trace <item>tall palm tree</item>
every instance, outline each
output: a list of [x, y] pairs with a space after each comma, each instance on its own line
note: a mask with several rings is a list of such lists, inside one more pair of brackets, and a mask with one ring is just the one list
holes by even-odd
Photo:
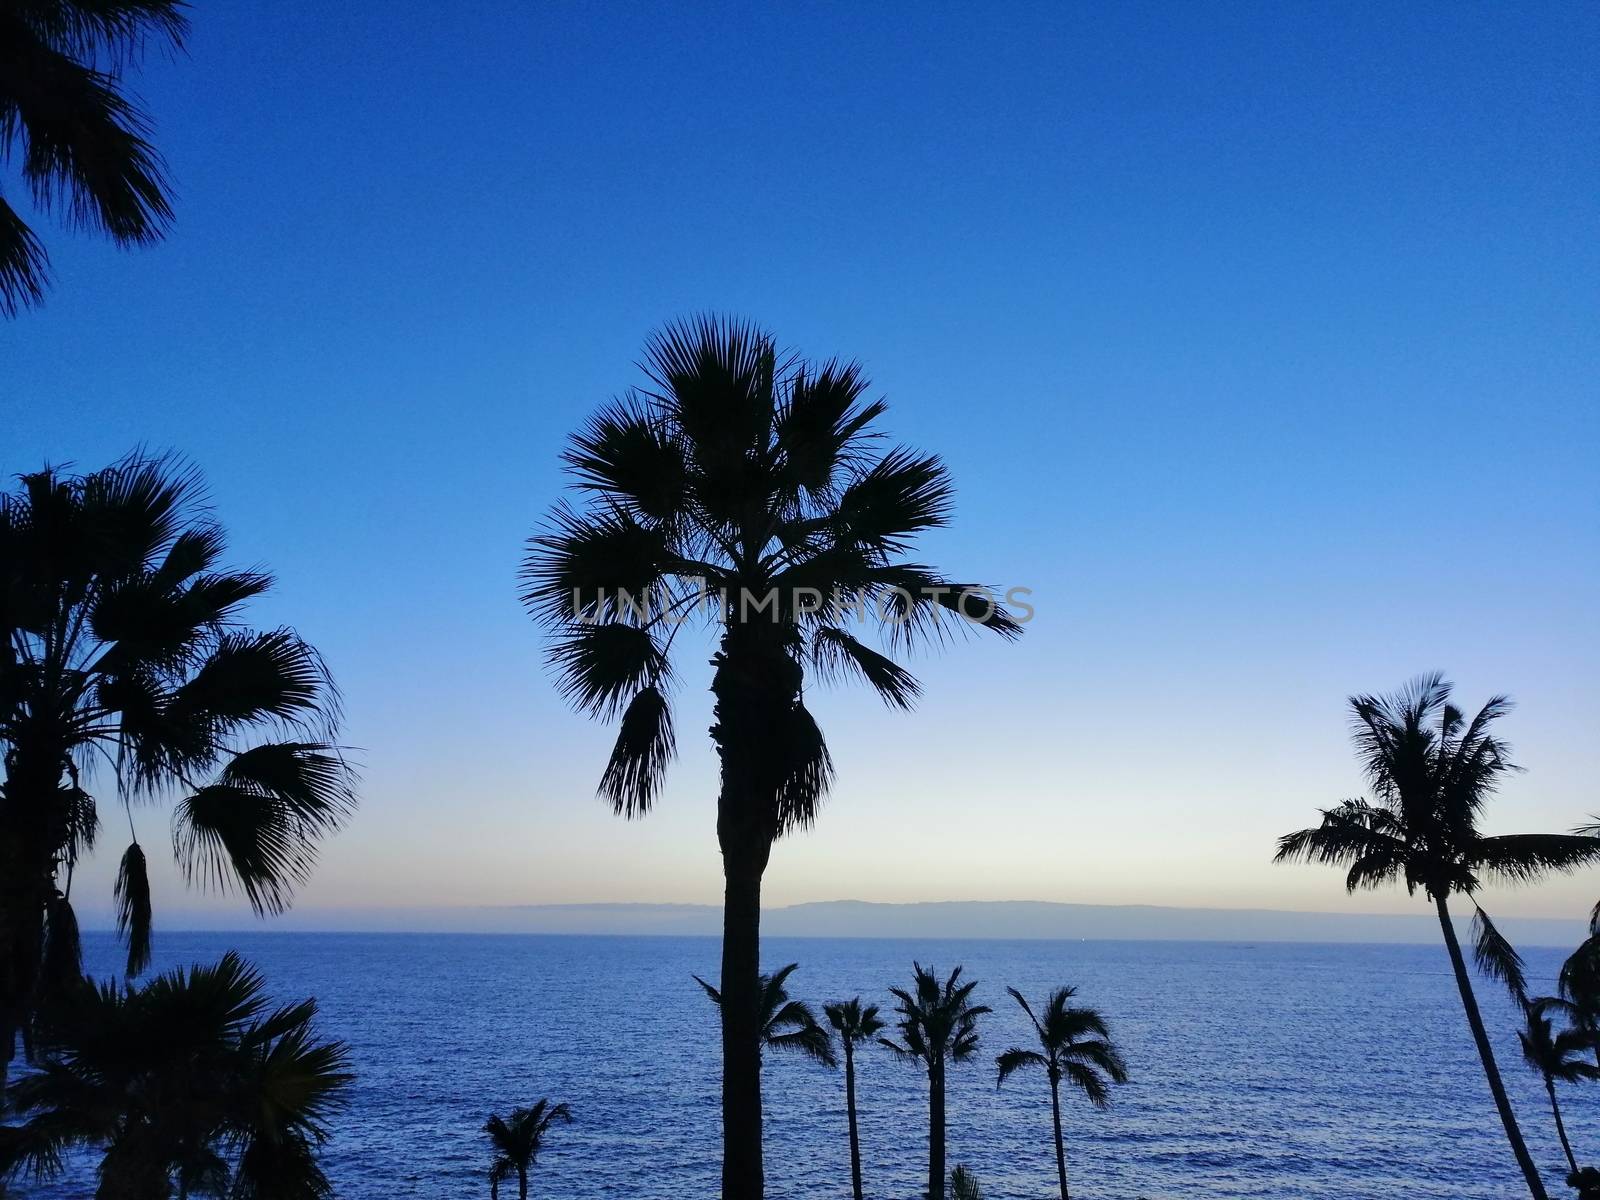
[[519, 1186], [519, 1200], [527, 1200], [529, 1192], [528, 1179], [551, 1126], [556, 1122], [571, 1123], [570, 1107], [564, 1103], [551, 1105], [547, 1099], [541, 1099], [529, 1108], [518, 1108], [507, 1118], [492, 1114], [482, 1129], [489, 1136], [495, 1155], [489, 1174], [492, 1200], [498, 1200], [500, 1184], [515, 1176]]
[[1034, 1026], [1040, 1049], [1010, 1048], [997, 1057], [997, 1087], [1016, 1071], [1028, 1065], [1045, 1069], [1050, 1086], [1059, 1187], [1062, 1200], [1069, 1198], [1063, 1140], [1059, 1089], [1063, 1078], [1082, 1091], [1093, 1105], [1102, 1109], [1110, 1103], [1110, 1083], [1123, 1084], [1128, 1078], [1125, 1064], [1112, 1043], [1106, 1023], [1097, 1010], [1071, 1004], [1077, 989], [1068, 985], [1051, 991], [1038, 1017], [1018, 989], [1007, 989]]
[[[100, 229], [121, 246], [153, 243], [164, 234], [172, 216], [162, 160], [146, 139], [150, 120], [122, 88], [121, 71], [152, 42], [180, 48], [187, 28], [181, 0], [0, 0], [0, 159], [15, 157], [36, 207], [60, 211], [72, 225]], [[48, 276], [48, 255], [23, 217], [0, 196], [0, 311], [10, 315], [42, 300]]]
[[0, 874], [0, 1084], [16, 1043], [47, 993], [79, 972], [70, 894], [74, 866], [95, 844], [105, 789], [124, 805], [131, 836], [115, 885], [119, 924], [128, 941], [128, 974], [137, 974], [148, 961], [152, 918], [144, 850], [135, 832], [132, 801], [176, 796], [172, 841], [179, 863], [192, 883], [239, 887], [257, 913], [281, 912], [314, 863], [318, 840], [341, 824], [354, 805], [353, 778], [336, 745], [338, 696], [317, 652], [288, 627], [256, 632], [241, 623], [241, 608], [273, 584], [266, 573], [223, 569], [224, 533], [207, 511], [198, 476], [170, 460], [135, 456], [83, 476], [50, 469], [22, 477], [18, 491], [0, 494]]
[[328, 1134], [327, 1119], [342, 1106], [351, 1077], [344, 1043], [316, 1039], [314, 1000], [271, 1010], [261, 975], [231, 951], [214, 965], [175, 970], [141, 986], [80, 983], [65, 993], [38, 1024], [40, 1067], [10, 1084], [8, 1101], [23, 1123], [5, 1129], [0, 1148], [0, 1180], [15, 1172], [43, 1178], [60, 1172], [65, 1149], [89, 1146], [102, 1150], [98, 1200], [165, 1200], [174, 1195], [228, 1195], [241, 1200], [313, 1200], [333, 1194], [315, 1156]]
[[1550, 1013], [1561, 1009], [1546, 997], [1533, 1001], [1524, 1007], [1525, 1024], [1518, 1034], [1526, 1064], [1541, 1075], [1547, 1091], [1558, 1136], [1572, 1173], [1576, 1174], [1579, 1169], [1568, 1138], [1555, 1089], [1556, 1081], [1571, 1083], [1600, 1078], [1600, 1068], [1587, 1057], [1595, 1050], [1595, 1041], [1592, 1035], [1580, 1029], [1570, 1028], [1555, 1031]]
[[913, 989], [890, 988], [897, 1002], [899, 1042], [882, 1037], [879, 1041], [900, 1059], [917, 1062], [926, 1069], [929, 1085], [929, 1135], [928, 1200], [944, 1200], [946, 1140], [945, 1090], [947, 1066], [970, 1060], [978, 1047], [977, 1019], [993, 1010], [970, 1002], [977, 981], [961, 982], [962, 968], [958, 965], [942, 983], [934, 971], [914, 962]]
[[878, 1005], [863, 1005], [859, 996], [848, 1000], [825, 1004], [824, 1014], [837, 1035], [844, 1052], [848, 1131], [854, 1200], [863, 1200], [863, 1193], [858, 1128], [858, 1113], [856, 1096], [854, 1052], [856, 1046], [874, 1039], [886, 1026], [880, 1018]]
[[1568, 871], [1600, 859], [1600, 839], [1562, 834], [1482, 835], [1477, 826], [1483, 809], [1505, 775], [1514, 770], [1507, 747], [1491, 730], [1511, 705], [1505, 697], [1494, 697], [1471, 719], [1450, 702], [1451, 685], [1436, 673], [1422, 676], [1393, 697], [1359, 696], [1350, 699], [1354, 745], [1377, 802], [1350, 800], [1323, 812], [1322, 824], [1281, 838], [1275, 862], [1302, 861], [1347, 867], [1346, 886], [1351, 891], [1402, 882], [1413, 895], [1419, 887], [1433, 901], [1465, 1013], [1504, 1129], [1532, 1197], [1545, 1200], [1547, 1194], [1523, 1139], [1496, 1064], [1447, 903], [1452, 895], [1466, 896], [1475, 907], [1475, 952], [1480, 968], [1505, 983], [1519, 1000], [1524, 993], [1521, 961], [1475, 900], [1481, 878], [1527, 883], [1549, 871]]
[[[786, 980], [797, 968], [798, 964], [790, 963], [771, 975], [759, 975], [758, 1002], [758, 1024], [761, 1047], [774, 1050], [799, 1053], [831, 1068], [837, 1065], [829, 1034], [806, 1003], [792, 998], [786, 988]], [[695, 980], [719, 1009], [725, 1011], [721, 992], [696, 974]]]
[[780, 356], [771, 335], [743, 322], [706, 318], [667, 326], [645, 346], [646, 385], [603, 408], [573, 439], [564, 457], [582, 506], [557, 506], [525, 558], [523, 601], [554, 637], [549, 657], [567, 699], [593, 716], [620, 717], [619, 735], [598, 789], [618, 814], [636, 818], [652, 808], [676, 746], [670, 709], [671, 645], [686, 623], [701, 621], [715, 630], [712, 739], [722, 766], [716, 824], [726, 886], [722, 956], [724, 1200], [759, 1200], [763, 1190], [758, 994], [761, 884], [776, 838], [812, 824], [832, 778], [832, 764], [820, 729], [804, 701], [805, 674], [862, 679], [893, 707], [910, 708], [919, 691], [913, 675], [851, 632], [862, 624], [885, 628], [890, 649], [979, 626], [1012, 638], [1021, 627], [985, 589], [959, 584], [905, 557], [918, 533], [947, 523], [953, 490], [942, 462], [901, 447], [886, 450], [876, 427], [886, 405], [862, 399], [869, 384], [857, 365]]

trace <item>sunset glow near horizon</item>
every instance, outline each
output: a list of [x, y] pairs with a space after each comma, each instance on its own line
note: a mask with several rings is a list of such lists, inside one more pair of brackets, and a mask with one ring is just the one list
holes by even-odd
[[[138, 77], [180, 193], [170, 240], [134, 254], [45, 227], [58, 281], [44, 308], [0, 326], [1, 472], [104, 464], [139, 445], [180, 452], [203, 470], [237, 564], [270, 566], [280, 583], [251, 619], [296, 626], [330, 661], [364, 777], [360, 813], [326, 848], [301, 907], [718, 900], [707, 637], [679, 637], [678, 760], [656, 813], [624, 823], [593, 796], [614, 732], [562, 705], [515, 587], [524, 542], [565, 487], [556, 455], [596, 405], [636, 383], [643, 338], [665, 320], [705, 310], [748, 315], [806, 356], [860, 358], [897, 441], [945, 456], [957, 485], [955, 519], [915, 553], [957, 578], [1030, 589], [1035, 615], [1019, 643], [973, 638], [913, 659], [925, 696], [909, 715], [851, 689], [815, 695], [839, 777], [815, 830], [779, 843], [765, 882], [768, 901], [997, 899], [1420, 912], [1399, 890], [1346, 898], [1337, 870], [1270, 865], [1275, 838], [1364, 789], [1347, 738], [1345, 699], [1443, 668], [1470, 707], [1503, 690], [1520, 702], [1503, 727], [1524, 767], [1487, 815], [1491, 832], [1567, 830], [1600, 810], [1600, 220], [1600, 8], [1405, 5], [1027, 7], [982, 23], [949, 8], [929, 13], [616, 6], [605, 23], [572, 9], [465, 6], [392, 17], [289, 4], [196, 9], [190, 55]], [[1600, 895], [1594, 872], [1492, 897], [1497, 914], [1576, 917]], [[243, 901], [185, 891], [165, 852], [151, 854], [159, 925]], [[122, 818], [106, 804], [104, 846], [73, 887], [88, 922], [109, 904]], [[135, 807], [141, 841], [164, 852], [169, 809]]]

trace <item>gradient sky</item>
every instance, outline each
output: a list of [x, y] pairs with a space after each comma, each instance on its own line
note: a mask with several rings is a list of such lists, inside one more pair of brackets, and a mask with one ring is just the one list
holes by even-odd
[[[361, 814], [329, 848], [303, 907], [719, 898], [703, 648], [689, 646], [678, 723], [682, 755], [657, 814], [625, 825], [592, 796], [611, 736], [557, 701], [513, 584], [523, 540], [560, 491], [559, 443], [595, 405], [631, 383], [642, 338], [663, 319], [708, 308], [755, 316], [803, 352], [862, 358], [900, 439], [946, 455], [958, 485], [958, 519], [924, 548], [953, 575], [1033, 588], [1037, 617], [1019, 645], [977, 640], [918, 662], [928, 696], [909, 717], [845, 691], [818, 700], [840, 779], [817, 829], [774, 853], [768, 900], [992, 898], [1408, 911], [1398, 892], [1347, 902], [1334, 871], [1269, 866], [1274, 838], [1362, 787], [1347, 746], [1343, 699], [1439, 666], [1472, 702], [1504, 689], [1522, 702], [1505, 727], [1525, 766], [1489, 819], [1494, 830], [1565, 828], [1600, 809], [1600, 416], [1600, 6], [1451, 4], [785, 5], [197, 4], [188, 56], [149, 64], [139, 81], [180, 191], [177, 228], [160, 248], [130, 254], [47, 227], [59, 281], [44, 310], [0, 326], [0, 471], [104, 463], [138, 444], [182, 451], [203, 468], [240, 564], [270, 563], [282, 580], [258, 620], [291, 622], [324, 650], [341, 683], [365, 774]], [[1495, 898], [1501, 912], [1572, 916], [1594, 901], [1600, 877]], [[205, 905], [162, 868], [157, 913]], [[103, 853], [76, 895], [108, 898], [114, 854]], [[146, 844], [165, 843], [166, 811], [136, 813]]]

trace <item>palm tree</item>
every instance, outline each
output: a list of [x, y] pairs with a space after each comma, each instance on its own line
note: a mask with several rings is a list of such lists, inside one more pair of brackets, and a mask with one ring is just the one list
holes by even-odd
[[909, 709], [919, 692], [915, 678], [893, 659], [858, 640], [851, 629], [867, 623], [886, 629], [891, 649], [980, 626], [1013, 638], [1021, 627], [984, 588], [958, 583], [905, 557], [917, 534], [948, 522], [953, 491], [941, 460], [902, 448], [884, 449], [876, 425], [886, 405], [862, 400], [868, 383], [857, 365], [780, 356], [771, 335], [739, 321], [706, 318], [667, 326], [645, 348], [646, 386], [603, 408], [573, 439], [564, 457], [584, 502], [558, 506], [532, 543], [524, 565], [524, 603], [553, 636], [550, 661], [573, 706], [598, 717], [620, 717], [619, 734], [598, 790], [620, 816], [640, 817], [655, 803], [676, 744], [668, 697], [673, 678], [669, 649], [684, 625], [697, 619], [715, 629], [713, 739], [722, 766], [716, 824], [726, 886], [722, 955], [724, 1200], [759, 1200], [763, 1191], [758, 993], [761, 884], [776, 838], [811, 825], [832, 779], [832, 765], [822, 733], [804, 701], [807, 666], [823, 678], [860, 678], [892, 706]]
[[518, 1108], [507, 1118], [492, 1114], [483, 1127], [491, 1142], [496, 1156], [490, 1170], [491, 1200], [498, 1200], [499, 1185], [515, 1175], [519, 1186], [519, 1200], [526, 1200], [529, 1193], [528, 1176], [535, 1165], [545, 1137], [555, 1122], [571, 1123], [571, 1112], [566, 1103], [551, 1105], [547, 1099], [541, 1099], [530, 1108]]
[[1044, 1067], [1050, 1085], [1059, 1186], [1062, 1200], [1069, 1198], [1061, 1119], [1059, 1088], [1063, 1078], [1081, 1090], [1093, 1105], [1104, 1109], [1110, 1102], [1110, 1083], [1124, 1084], [1128, 1077], [1124, 1061], [1112, 1044], [1106, 1023], [1096, 1010], [1071, 1004], [1077, 988], [1069, 986], [1052, 990], [1043, 1007], [1043, 1017], [1037, 1016], [1021, 993], [1014, 988], [1007, 989], [1034, 1025], [1040, 1050], [1011, 1048], [997, 1057], [997, 1087], [1022, 1066]]
[[[761, 974], [758, 981], [758, 1024], [761, 1047], [778, 1051], [797, 1052], [831, 1068], [837, 1065], [827, 1029], [820, 1024], [808, 1004], [791, 998], [786, 988], [787, 980], [799, 964], [791, 963], [771, 975]], [[719, 1010], [724, 1009], [722, 993], [696, 974], [695, 979]]]
[[959, 965], [942, 984], [933, 970], [914, 962], [914, 982], [911, 991], [891, 987], [901, 1019], [897, 1024], [902, 1039], [898, 1042], [882, 1037], [879, 1041], [899, 1058], [921, 1064], [927, 1071], [929, 1086], [929, 1137], [928, 1200], [943, 1200], [946, 1152], [945, 1088], [947, 1065], [968, 1061], [978, 1047], [977, 1018], [992, 1011], [989, 1007], [970, 1003], [977, 981], [961, 982], [962, 969]]
[[854, 1200], [863, 1200], [855, 1078], [854, 1049], [859, 1044], [871, 1041], [885, 1028], [877, 1005], [863, 1005], [859, 996], [851, 999], [824, 1005], [824, 1014], [836, 1033], [844, 1051], [845, 1078], [847, 1095], [847, 1116]]
[[1566, 1131], [1555, 1089], [1556, 1081], [1571, 1083], [1600, 1078], [1600, 1067], [1587, 1059], [1596, 1047], [1593, 1034], [1576, 1028], [1568, 1028], [1556, 1033], [1550, 1015], [1551, 1011], [1561, 1011], [1565, 1006], [1548, 998], [1539, 998], [1524, 1007], [1525, 1024], [1518, 1034], [1526, 1063], [1541, 1075], [1547, 1091], [1558, 1136], [1572, 1173], [1579, 1171]]
[[124, 804], [131, 837], [115, 884], [119, 926], [127, 939], [130, 976], [148, 962], [152, 919], [145, 853], [134, 829], [132, 800], [177, 796], [172, 845], [190, 882], [240, 887], [257, 914], [281, 912], [314, 863], [318, 840], [341, 824], [354, 805], [353, 778], [336, 745], [338, 696], [318, 654], [288, 627], [256, 632], [241, 623], [241, 608], [273, 584], [266, 573], [223, 570], [224, 533], [207, 512], [199, 478], [171, 460], [133, 457], [83, 476], [50, 469], [22, 477], [18, 491], [0, 495], [0, 749], [5, 767], [0, 800], [0, 1085], [16, 1044], [49, 992], [79, 973], [71, 888], [74, 866], [96, 843], [101, 782]]
[[[1558, 998], [1547, 1002], [1553, 1005], [1560, 1005], [1573, 1026], [1592, 1038], [1596, 1063], [1600, 1066], [1600, 904], [1596, 904], [1590, 915], [1589, 935], [1563, 963], [1558, 976]], [[1600, 836], [1600, 824], [1591, 824], [1574, 830], [1577, 835], [1592, 837]]]
[[0, 1179], [21, 1171], [40, 1179], [60, 1172], [64, 1150], [88, 1146], [102, 1149], [99, 1200], [163, 1200], [174, 1195], [228, 1195], [243, 1200], [313, 1200], [333, 1194], [315, 1156], [328, 1134], [327, 1120], [343, 1103], [350, 1076], [345, 1045], [314, 1038], [315, 1000], [270, 1010], [261, 975], [231, 951], [216, 964], [172, 971], [141, 986], [78, 983], [37, 1023], [40, 1067], [11, 1083], [7, 1102], [24, 1121], [7, 1129], [0, 1150]]
[[[187, 28], [182, 0], [0, 0], [0, 159], [15, 157], [37, 207], [57, 209], [74, 225], [101, 229], [121, 246], [143, 245], [160, 239], [172, 218], [162, 159], [145, 139], [150, 120], [121, 87], [121, 72], [151, 40], [179, 49]], [[0, 197], [0, 311], [10, 315], [42, 299], [48, 276], [48, 256], [27, 222]]]
[[1512, 766], [1508, 748], [1491, 730], [1511, 705], [1505, 697], [1492, 698], [1470, 721], [1450, 700], [1450, 685], [1437, 673], [1423, 676], [1393, 697], [1358, 696], [1350, 699], [1354, 744], [1377, 801], [1351, 800], [1323, 812], [1322, 824], [1281, 838], [1275, 861], [1305, 861], [1346, 867], [1348, 891], [1403, 882], [1410, 894], [1420, 888], [1433, 901], [1464, 1009], [1506, 1135], [1534, 1200], [1545, 1200], [1546, 1192], [1522, 1137], [1491, 1049], [1448, 906], [1451, 895], [1466, 896], [1475, 905], [1475, 954], [1481, 969], [1504, 982], [1519, 1000], [1524, 994], [1521, 960], [1475, 901], [1481, 878], [1526, 883], [1549, 871], [1568, 871], [1600, 859], [1600, 839], [1575, 835], [1539, 834], [1484, 836], [1476, 826], [1485, 805]]

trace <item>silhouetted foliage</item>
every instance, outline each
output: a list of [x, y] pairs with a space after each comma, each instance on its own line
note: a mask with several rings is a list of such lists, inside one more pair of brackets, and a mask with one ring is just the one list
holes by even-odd
[[541, 1099], [531, 1107], [515, 1109], [507, 1118], [491, 1114], [482, 1131], [489, 1136], [495, 1155], [489, 1173], [491, 1200], [498, 1200], [500, 1184], [514, 1177], [518, 1180], [520, 1200], [527, 1200], [529, 1192], [529, 1175], [536, 1165], [539, 1152], [552, 1125], [558, 1122], [569, 1124], [572, 1118], [569, 1106], [563, 1103], [551, 1105], [548, 1099]]
[[235, 1200], [320, 1200], [333, 1194], [315, 1156], [350, 1081], [347, 1050], [341, 1042], [316, 1040], [312, 1024], [317, 1008], [313, 1000], [271, 1009], [260, 974], [231, 952], [215, 965], [174, 970], [141, 986], [81, 983], [58, 1000], [38, 1023], [39, 1066], [10, 1083], [7, 1099], [22, 1124], [0, 1129], [0, 1178], [15, 1172], [38, 1180], [60, 1172], [65, 1151], [78, 1146], [102, 1150], [97, 1200], [164, 1200], [171, 1196], [227, 1196]]
[[[190, 881], [242, 890], [257, 913], [281, 912], [314, 864], [318, 840], [340, 826], [354, 806], [353, 777], [335, 744], [338, 697], [320, 658], [292, 629], [252, 630], [240, 623], [244, 605], [271, 587], [270, 575], [223, 569], [224, 533], [206, 507], [198, 475], [173, 460], [135, 456], [85, 476], [50, 469], [22, 477], [18, 491], [0, 495], [0, 743], [5, 775], [0, 797], [0, 1084], [17, 1038], [46, 994], [77, 976], [76, 923], [68, 896], [75, 864], [96, 845], [102, 784], [123, 803], [132, 829], [132, 800], [176, 796], [173, 848]], [[137, 974], [149, 960], [152, 917], [146, 855], [136, 836], [122, 857], [115, 890], [118, 924], [128, 943], [128, 973]]]
[[958, 1164], [951, 1173], [950, 1183], [951, 1191], [951, 1200], [983, 1200], [983, 1195], [977, 1179], [965, 1165]]
[[1029, 1066], [1044, 1068], [1050, 1087], [1059, 1188], [1062, 1200], [1069, 1198], [1061, 1118], [1060, 1085], [1063, 1080], [1082, 1092], [1095, 1107], [1106, 1107], [1110, 1101], [1110, 1085], [1125, 1083], [1128, 1079], [1125, 1063], [1113, 1045], [1105, 1021], [1095, 1009], [1071, 1004], [1077, 989], [1069, 986], [1052, 990], [1038, 1016], [1017, 988], [1006, 989], [1033, 1024], [1039, 1049], [1013, 1047], [997, 1056], [997, 1087], [1016, 1071]]
[[933, 969], [914, 963], [913, 989], [890, 988], [897, 1002], [899, 1042], [882, 1037], [879, 1042], [901, 1059], [920, 1063], [927, 1072], [929, 1088], [929, 1145], [928, 1200], [944, 1200], [946, 1143], [945, 1086], [948, 1065], [969, 1061], [978, 1048], [977, 1019], [993, 1010], [970, 1001], [977, 981], [961, 982], [962, 968], [958, 965], [942, 983]]
[[1561, 834], [1482, 835], [1477, 821], [1505, 774], [1515, 770], [1507, 747], [1491, 730], [1511, 706], [1506, 697], [1494, 697], [1471, 719], [1450, 701], [1451, 686], [1438, 673], [1423, 676], [1392, 697], [1361, 696], [1350, 698], [1354, 743], [1376, 800], [1352, 799], [1324, 812], [1321, 825], [1280, 838], [1276, 861], [1316, 862], [1345, 868], [1348, 891], [1400, 882], [1413, 894], [1419, 887], [1433, 901], [1464, 1007], [1499, 1114], [1532, 1197], [1545, 1200], [1546, 1191], [1525, 1145], [1498, 1071], [1448, 909], [1448, 898], [1459, 893], [1474, 901], [1475, 950], [1480, 967], [1505, 984], [1520, 1001], [1524, 992], [1521, 962], [1511, 945], [1499, 934], [1475, 899], [1481, 878], [1512, 883], [1529, 882], [1550, 871], [1567, 871], [1600, 860], [1600, 838]]
[[834, 772], [825, 740], [803, 697], [807, 668], [823, 679], [863, 680], [893, 707], [910, 707], [919, 687], [907, 669], [859, 639], [853, 627], [869, 623], [885, 630], [890, 650], [982, 627], [1012, 638], [1021, 628], [993, 599], [906, 557], [917, 534], [948, 522], [953, 490], [941, 460], [881, 442], [882, 401], [864, 399], [869, 384], [858, 365], [836, 361], [813, 363], [778, 351], [771, 334], [744, 322], [706, 317], [665, 326], [645, 346], [645, 385], [600, 409], [563, 455], [582, 505], [559, 505], [530, 545], [523, 572], [523, 602], [553, 637], [549, 658], [562, 692], [577, 709], [621, 722], [599, 793], [620, 815], [641, 816], [657, 801], [676, 742], [671, 706], [671, 647], [684, 622], [703, 621], [716, 631], [713, 738], [722, 766], [716, 825], [726, 881], [720, 992], [723, 996], [723, 1200], [758, 1200], [763, 1191], [758, 1005], [760, 891], [774, 839], [814, 822]]
[[876, 1005], [863, 1005], [859, 996], [851, 999], [824, 1005], [824, 1014], [837, 1035], [844, 1054], [847, 1101], [847, 1119], [854, 1200], [863, 1200], [863, 1190], [858, 1127], [858, 1112], [855, 1081], [855, 1047], [876, 1037], [885, 1027]]
[[1568, 1138], [1555, 1088], [1555, 1082], [1572, 1083], [1600, 1079], [1600, 1067], [1590, 1060], [1596, 1048], [1595, 1036], [1578, 1028], [1555, 1029], [1551, 1014], [1564, 1014], [1568, 1007], [1558, 999], [1540, 998], [1524, 1006], [1524, 1025], [1518, 1034], [1525, 1062], [1541, 1076], [1546, 1088], [1557, 1133], [1572, 1172], [1579, 1169]]
[[[808, 1004], [790, 997], [785, 983], [799, 964], [791, 963], [774, 973], [759, 975], [758, 1012], [761, 1043], [764, 1048], [784, 1052], [797, 1052], [831, 1068], [837, 1065], [828, 1030], [819, 1023]], [[695, 980], [721, 1012], [723, 1005], [721, 992], [699, 976], [692, 976]]]
[[[37, 207], [58, 212], [73, 226], [99, 230], [124, 247], [158, 241], [173, 218], [162, 160], [147, 140], [149, 118], [123, 88], [122, 72], [152, 42], [180, 48], [188, 25], [179, 0], [0, 0], [0, 159], [15, 161]], [[0, 312], [10, 315], [42, 300], [49, 276], [48, 257], [40, 240], [20, 214], [0, 196]]]

